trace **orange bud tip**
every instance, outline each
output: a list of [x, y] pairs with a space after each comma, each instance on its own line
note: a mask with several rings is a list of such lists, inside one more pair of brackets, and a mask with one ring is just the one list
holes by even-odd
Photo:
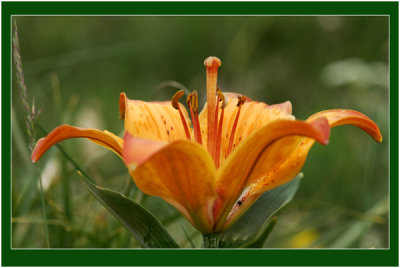
[[220, 59], [216, 57], [211, 56], [209, 57], [204, 61], [204, 65], [208, 68], [217, 68], [221, 66], [221, 61]]

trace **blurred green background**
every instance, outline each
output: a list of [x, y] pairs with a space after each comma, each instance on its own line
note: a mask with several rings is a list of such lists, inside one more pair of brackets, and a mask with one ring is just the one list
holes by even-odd
[[[225, 91], [239, 92], [257, 100], [272, 104], [291, 100], [295, 117], [302, 120], [321, 110], [336, 108], [347, 108], [357, 110], [367, 115], [377, 123], [382, 132], [383, 144], [377, 144], [364, 132], [351, 125], [333, 129], [330, 144], [325, 147], [318, 144], [312, 148], [303, 170], [305, 176], [293, 201], [278, 213], [278, 221], [275, 229], [264, 244], [266, 248], [306, 247], [311, 248], [388, 248], [388, 108], [388, 17], [382, 16], [196, 16], [22, 16], [13, 17], [18, 26], [23, 67], [30, 98], [44, 108], [39, 122], [48, 131], [63, 123], [108, 130], [123, 135], [123, 121], [119, 120], [118, 103], [120, 91], [125, 91], [130, 99], [155, 100], [170, 99], [178, 87], [199, 90], [201, 97], [205, 97], [205, 70], [203, 62], [208, 55], [218, 56], [222, 61], [219, 77], [219, 86]], [[139, 247], [138, 243], [116, 219], [90, 195], [74, 169], [57, 149], [53, 147], [39, 163], [44, 186], [49, 225], [50, 247], [67, 248]], [[35, 167], [31, 162], [22, 107], [14, 76], [12, 98], [12, 247], [17, 248], [46, 248], [45, 228]], [[159, 198], [144, 195], [134, 185], [122, 161], [113, 154], [84, 140], [70, 140], [62, 143], [67, 152], [95, 179], [98, 185], [126, 194], [146, 207], [160, 220], [183, 247], [201, 246], [201, 235], [171, 207]], [[38, 137], [45, 135], [38, 129]]]

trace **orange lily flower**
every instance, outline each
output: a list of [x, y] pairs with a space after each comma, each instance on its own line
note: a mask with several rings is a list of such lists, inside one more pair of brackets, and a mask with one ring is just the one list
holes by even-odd
[[123, 159], [136, 184], [144, 193], [161, 197], [180, 211], [192, 225], [205, 234], [227, 230], [264, 192], [290, 181], [301, 171], [308, 153], [315, 141], [324, 145], [328, 143], [331, 127], [348, 124], [357, 126], [373, 137], [377, 142], [381, 142], [382, 138], [379, 129], [373, 121], [363, 114], [352, 110], [326, 110], [313, 115], [305, 121], [296, 120], [291, 113], [291, 105], [289, 101], [271, 106], [233, 93], [222, 93], [217, 86], [217, 75], [221, 61], [215, 57], [209, 57], [204, 62], [207, 73], [207, 103], [199, 115], [197, 90], [187, 97], [189, 112], [177, 101], [184, 95], [183, 91], [178, 91], [170, 102], [147, 102], [128, 99], [124, 93], [120, 94], [119, 106], [121, 117], [125, 119], [125, 134], [123, 139], [109, 132], [63, 125], [56, 128], [47, 136], [39, 140], [32, 155], [34, 163], [53, 145], [67, 138], [86, 138], [113, 151]]

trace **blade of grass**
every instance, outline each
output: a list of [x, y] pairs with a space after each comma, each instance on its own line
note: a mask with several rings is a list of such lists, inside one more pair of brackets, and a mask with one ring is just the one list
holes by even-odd
[[40, 168], [37, 164], [36, 166], [36, 173], [38, 178], [39, 184], [39, 189], [41, 200], [41, 204], [43, 212], [45, 224], [46, 242], [49, 249], [51, 247], [49, 235], [47, 219], [47, 210], [46, 206], [42, 180]]
[[[25, 116], [26, 129], [30, 140], [29, 145], [30, 150], [32, 151], [36, 140], [36, 127], [39, 117], [41, 113], [41, 109], [37, 110], [35, 106], [34, 99], [30, 105], [28, 95], [28, 91], [25, 82], [23, 73], [22, 62], [20, 51], [19, 37], [16, 22], [14, 21], [13, 48], [13, 56], [16, 79], [19, 91], [19, 94]], [[36, 169], [36, 173], [38, 177], [39, 181], [39, 188], [41, 195], [41, 200], [44, 220], [47, 221], [47, 213], [44, 194], [43, 187], [42, 179], [40, 173], [40, 168], [37, 164]], [[49, 225], [45, 224], [45, 231], [46, 237], [47, 247], [50, 247], [50, 242], [49, 235], [48, 226]]]

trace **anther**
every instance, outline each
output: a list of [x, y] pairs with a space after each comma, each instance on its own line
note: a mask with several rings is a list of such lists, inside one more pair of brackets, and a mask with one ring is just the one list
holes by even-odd
[[222, 109], [226, 107], [227, 103], [225, 96], [222, 92], [220, 88], [218, 86], [217, 89], [217, 94], [219, 101], [222, 101], [221, 107], [220, 108]]
[[190, 139], [190, 135], [187, 123], [185, 118], [180, 108], [179, 100], [184, 94], [184, 90], [179, 90], [181, 91], [176, 92], [173, 97], [171, 101], [172, 106], [179, 111], [180, 116], [184, 129], [187, 139], [191, 140]]
[[238, 101], [237, 106], [239, 107], [245, 103], [246, 99], [246, 97], [244, 96], [238, 96]]
[[172, 102], [172, 106], [176, 109], [179, 110], [179, 99], [185, 94], [184, 90], [179, 90], [181, 91], [176, 92], [173, 97], [171, 101]]

